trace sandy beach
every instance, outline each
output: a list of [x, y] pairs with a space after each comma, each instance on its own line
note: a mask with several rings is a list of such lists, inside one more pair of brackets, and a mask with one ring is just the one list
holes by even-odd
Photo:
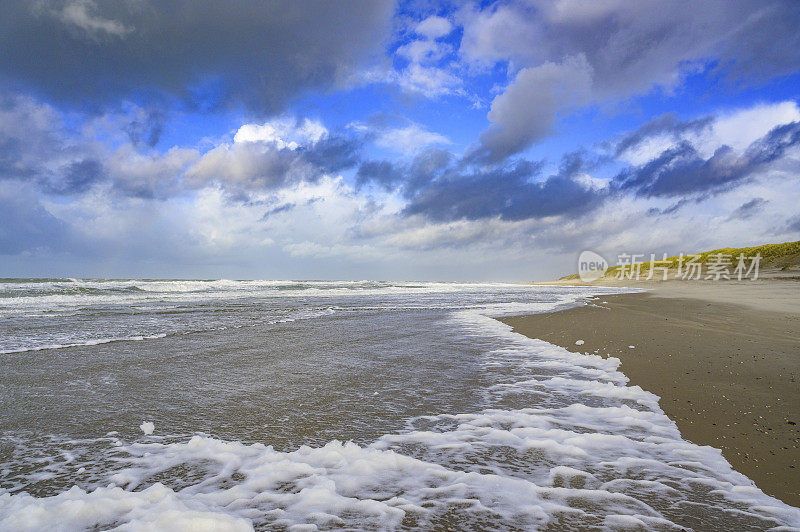
[[647, 292], [592, 298], [590, 305], [560, 312], [502, 319], [518, 332], [561, 346], [571, 351], [617, 357], [622, 360], [621, 371], [630, 378], [629, 386], [637, 385], [661, 397], [661, 407], [677, 424], [683, 436], [694, 443], [718, 448], [735, 469], [750, 477], [763, 491], [795, 506], [800, 506], [800, 383], [800, 283], [790, 280], [768, 280], [748, 283], [696, 283], [676, 282], [640, 284]]

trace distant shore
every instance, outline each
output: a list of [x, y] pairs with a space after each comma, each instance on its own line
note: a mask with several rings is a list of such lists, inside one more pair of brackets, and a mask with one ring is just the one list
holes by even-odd
[[755, 481], [759, 488], [793, 506], [800, 506], [800, 422], [800, 281], [768, 279], [744, 282], [691, 282], [639, 283], [647, 292], [593, 298], [593, 304], [560, 312], [501, 319], [520, 333], [578, 352], [613, 356], [622, 359], [621, 371], [630, 378], [630, 385], [637, 385], [660, 396], [662, 409], [676, 422], [683, 436], [694, 443], [719, 448], [733, 467]]

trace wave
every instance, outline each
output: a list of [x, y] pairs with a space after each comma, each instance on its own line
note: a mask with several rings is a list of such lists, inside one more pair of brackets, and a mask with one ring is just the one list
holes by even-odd
[[[53, 350], [100, 345], [119, 342], [130, 342], [159, 339], [169, 336], [175, 336], [249, 327], [255, 327], [263, 322], [247, 323], [234, 322], [227, 325], [219, 325], [202, 328], [189, 328], [166, 333], [144, 334], [113, 337], [81, 339], [62, 343], [51, 343], [39, 345], [29, 345], [7, 349], [0, 349], [0, 355]], [[332, 315], [336, 312], [337, 308], [327, 308], [319, 310], [309, 309], [297, 311], [293, 314], [277, 318], [264, 320], [263, 323], [272, 324], [289, 323]]]
[[319, 291], [338, 290], [362, 291], [367, 290], [447, 290], [472, 289], [483, 286], [489, 287], [504, 286], [504, 283], [394, 282], [382, 281], [309, 281], [287, 280], [231, 280], [227, 279], [209, 280], [163, 280], [129, 279], [108, 280], [100, 279], [3, 279], [0, 283], [0, 296], [8, 297], [32, 294], [67, 293], [94, 293], [126, 291], [137, 291], [159, 293], [174, 293], [220, 291], [231, 291], [261, 289], [280, 291], [300, 291], [315, 290]]
[[[748, 478], [733, 470], [718, 450], [689, 443], [659, 407], [657, 396], [629, 384], [618, 359], [578, 354], [513, 332], [510, 328], [472, 309], [452, 313], [452, 323], [468, 336], [494, 339], [495, 346], [480, 359], [488, 382], [486, 408], [475, 412], [439, 414], [409, 418], [406, 431], [384, 435], [367, 446], [333, 440], [322, 446], [282, 451], [265, 444], [230, 441], [201, 434], [188, 437], [148, 434], [129, 442], [115, 436], [96, 441], [110, 453], [101, 473], [89, 471], [86, 459], [54, 460], [50, 464], [80, 484], [51, 496], [36, 497], [19, 490], [0, 493], [0, 529], [36, 530], [54, 527], [77, 528], [189, 529], [202, 526], [219, 530], [250, 530], [254, 528], [339, 529], [624, 529], [668, 530], [699, 529], [758, 530], [800, 526], [800, 511], [764, 494]], [[563, 304], [568, 297], [545, 305]]]
[[167, 336], [166, 332], [152, 335], [136, 335], [132, 336], [92, 339], [72, 343], [58, 344], [51, 344], [36, 346], [23, 347], [12, 349], [0, 350], [0, 355], [18, 353], [61, 349], [75, 347], [99, 345], [116, 342], [122, 342], [139, 341], [163, 338]]

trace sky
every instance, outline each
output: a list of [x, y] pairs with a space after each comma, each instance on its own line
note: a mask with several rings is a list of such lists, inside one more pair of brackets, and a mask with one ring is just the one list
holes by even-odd
[[542, 280], [572, 273], [583, 249], [601, 253], [612, 265], [620, 254], [668, 255], [800, 239], [800, 1], [509, 0], [500, 2], [228, 0], [224, 2], [129, 0], [0, 0], [0, 277], [206, 278], [506, 281]]

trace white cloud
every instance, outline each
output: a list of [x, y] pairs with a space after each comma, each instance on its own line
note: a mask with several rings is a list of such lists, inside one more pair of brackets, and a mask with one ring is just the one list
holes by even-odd
[[698, 149], [706, 156], [710, 156], [716, 148], [722, 145], [729, 146], [738, 152], [742, 151], [755, 141], [762, 137], [775, 127], [792, 122], [800, 121], [800, 109], [795, 101], [786, 101], [773, 104], [764, 104], [722, 115], [714, 121], [710, 131], [706, 134], [701, 133], [694, 141]]
[[[493, 9], [477, 10], [471, 5], [458, 12], [458, 22], [463, 26], [464, 31], [459, 50], [464, 59], [475, 66], [487, 66], [501, 60], [517, 58], [523, 50], [528, 54], [536, 54], [541, 47], [536, 45], [541, 31], [533, 20], [526, 18], [525, 14], [513, 6], [500, 4]], [[544, 57], [540, 51], [538, 61], [544, 61]], [[529, 63], [534, 63], [533, 58]]]
[[288, 148], [293, 150], [303, 145], [316, 143], [328, 133], [327, 129], [320, 122], [307, 119], [299, 121], [291, 117], [283, 117], [261, 124], [245, 124], [238, 129], [234, 137], [234, 143], [257, 142], [265, 142], [274, 144], [279, 149]]
[[698, 131], [689, 131], [677, 136], [670, 133], [663, 133], [649, 137], [622, 153], [619, 158], [632, 165], [642, 165], [654, 159], [666, 150], [674, 147], [680, 142], [690, 142], [703, 157], [708, 158], [721, 146], [728, 146], [738, 153], [742, 152], [755, 141], [761, 138], [775, 127], [793, 122], [800, 121], [800, 108], [795, 101], [786, 101], [777, 103], [760, 104], [744, 109], [728, 110], [719, 114], [708, 127]]
[[452, 143], [447, 137], [425, 129], [417, 124], [412, 124], [405, 127], [386, 130], [381, 132], [376, 139], [375, 143], [380, 146], [402, 154], [410, 155], [418, 151], [423, 148], [434, 145], [446, 145]]
[[459, 77], [446, 69], [437, 67], [425, 66], [418, 63], [412, 63], [400, 74], [397, 80], [400, 86], [406, 90], [422, 94], [428, 98], [457, 93], [463, 93], [462, 87], [463, 83]]
[[187, 148], [173, 147], [163, 154], [155, 152], [143, 153], [138, 152], [131, 144], [124, 144], [112, 153], [108, 154], [104, 160], [104, 166], [116, 186], [133, 194], [144, 195], [168, 196], [179, 192], [180, 180], [187, 169], [200, 159], [200, 153], [196, 150]]
[[58, 18], [63, 22], [81, 29], [90, 37], [96, 38], [104, 34], [118, 37], [122, 37], [134, 30], [117, 21], [106, 19], [91, 13], [98, 6], [91, 0], [75, 0], [66, 4], [61, 11], [57, 13]]
[[420, 94], [428, 98], [435, 98], [443, 95], [458, 94], [464, 96], [469, 96], [463, 88], [464, 83], [459, 74], [460, 64], [451, 57], [454, 50], [451, 44], [443, 40], [437, 40], [453, 31], [454, 26], [448, 19], [437, 16], [431, 16], [417, 24], [414, 28], [415, 33], [422, 38], [413, 39], [397, 47], [394, 54], [407, 60], [408, 64], [398, 70], [371, 71], [362, 75], [362, 80], [369, 82], [382, 82], [396, 84], [408, 92]]
[[413, 63], [433, 63], [440, 60], [451, 51], [451, 47], [446, 44], [428, 40], [415, 40], [397, 48], [397, 54], [403, 56]]
[[448, 35], [453, 29], [453, 25], [448, 19], [438, 16], [430, 16], [422, 21], [415, 27], [415, 32], [429, 39], [435, 39]]

